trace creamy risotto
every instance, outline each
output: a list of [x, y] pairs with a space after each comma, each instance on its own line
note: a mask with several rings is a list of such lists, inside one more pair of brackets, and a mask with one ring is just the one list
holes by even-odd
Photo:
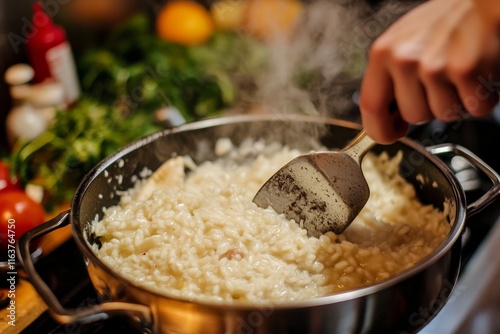
[[227, 138], [217, 142], [216, 152], [221, 159], [196, 165], [187, 157], [176, 157], [168, 161], [148, 179], [123, 196], [119, 205], [106, 209], [102, 220], [93, 222], [93, 231], [99, 237], [101, 246], [93, 245], [93, 249], [99, 258], [126, 278], [153, 291], [197, 301], [246, 302], [278, 302], [313, 298], [364, 286], [383, 280], [411, 266], [428, 254], [442, 242], [450, 228], [445, 213], [419, 202], [411, 185], [398, 175], [399, 155], [391, 159], [386, 153], [379, 156], [368, 154], [363, 161], [363, 169], [371, 190], [371, 196], [362, 212], [341, 236], [330, 232], [318, 238], [307, 236], [306, 231], [272, 210], [259, 208], [251, 200], [263, 183], [278, 169], [300, 153], [277, 144], [269, 145], [249, 141], [235, 148]]

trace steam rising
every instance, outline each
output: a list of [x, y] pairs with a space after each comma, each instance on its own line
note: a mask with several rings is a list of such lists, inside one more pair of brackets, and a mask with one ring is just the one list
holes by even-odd
[[267, 111], [280, 114], [295, 112], [326, 115], [344, 119], [357, 120], [358, 114], [352, 97], [359, 85], [363, 72], [369, 47], [372, 41], [400, 16], [406, 12], [416, 2], [387, 1], [375, 7], [363, 1], [333, 0], [317, 0], [307, 3], [303, 16], [299, 22], [297, 32], [292, 41], [276, 40], [269, 44], [269, 70], [257, 77], [257, 93], [258, 103], [265, 106]]

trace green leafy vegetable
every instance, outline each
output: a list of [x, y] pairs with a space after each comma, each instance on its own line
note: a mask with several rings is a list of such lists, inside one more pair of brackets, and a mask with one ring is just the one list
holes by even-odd
[[43, 204], [49, 209], [72, 198], [74, 191], [87, 172], [100, 161], [121, 147], [149, 133], [159, 130], [153, 123], [150, 114], [138, 112], [126, 115], [118, 113], [117, 110], [88, 99], [82, 99], [75, 107], [68, 111], [59, 111], [53, 124], [44, 134], [32, 141], [25, 143], [18, 143], [11, 158], [13, 167], [24, 182], [29, 182], [42, 186], [46, 194]]
[[126, 25], [116, 30], [110, 37], [105, 49], [93, 50], [85, 55], [78, 64], [83, 90], [103, 102], [115, 104], [127, 109], [141, 108], [153, 110], [166, 105], [175, 106], [188, 121], [217, 115], [237, 103], [239, 87], [244, 84], [247, 88], [255, 78], [255, 73], [263, 68], [266, 56], [265, 47], [250, 36], [233, 32], [217, 32], [207, 44], [196, 46], [186, 46], [167, 42], [159, 38], [151, 31], [149, 21], [145, 15], [140, 15], [130, 20]]
[[76, 188], [90, 169], [103, 159], [127, 144], [160, 129], [154, 122], [154, 111], [165, 106], [173, 106], [180, 110], [187, 122], [217, 115], [238, 102], [240, 87], [252, 87], [255, 76], [265, 65], [265, 47], [252, 38], [235, 32], [217, 32], [206, 45], [190, 47], [166, 42], [157, 37], [151, 27], [151, 22], [146, 15], [137, 15], [111, 33], [103, 47], [87, 51], [82, 57], [76, 59], [83, 93], [79, 101], [69, 110], [59, 111], [51, 127], [36, 140], [17, 144], [10, 156], [11, 164], [23, 183], [32, 183], [42, 186], [45, 192], [44, 203], [47, 209], [71, 200]]

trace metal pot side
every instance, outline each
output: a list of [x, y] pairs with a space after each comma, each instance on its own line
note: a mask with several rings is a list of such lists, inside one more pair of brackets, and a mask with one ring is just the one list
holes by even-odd
[[[405, 139], [388, 146], [375, 146], [374, 151], [387, 151], [392, 155], [402, 149], [404, 156], [400, 174], [415, 185], [419, 198], [425, 203], [431, 203], [440, 208], [447, 198], [452, 209], [449, 218], [452, 229], [442, 245], [415, 266], [380, 283], [354, 290], [305, 301], [271, 305], [227, 305], [193, 302], [151, 292], [128, 281], [102, 263], [88, 245], [96, 240], [90, 233], [90, 222], [97, 216], [102, 217], [102, 208], [117, 204], [119, 199], [115, 192], [132, 187], [132, 176], [138, 174], [144, 167], [153, 170], [175, 154], [189, 154], [198, 162], [216, 158], [213, 149], [216, 139], [229, 136], [236, 145], [248, 137], [280, 142], [302, 149], [316, 149], [318, 143], [332, 149], [343, 147], [360, 130], [357, 124], [309, 116], [260, 115], [222, 118], [193, 123], [171, 130], [160, 132], [129, 145], [103, 161], [90, 172], [77, 190], [71, 206], [70, 219], [74, 238], [84, 256], [92, 282], [103, 301], [118, 301], [149, 306], [153, 322], [146, 331], [162, 333], [391, 333], [416, 332], [435, 316], [448, 299], [458, 276], [461, 244], [460, 235], [464, 225], [467, 209], [463, 191], [449, 168], [439, 159], [418, 144]], [[423, 184], [419, 182], [422, 178], [429, 181]]]

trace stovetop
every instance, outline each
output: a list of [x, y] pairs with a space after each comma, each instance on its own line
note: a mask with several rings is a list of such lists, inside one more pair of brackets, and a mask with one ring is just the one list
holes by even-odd
[[[52, 289], [63, 305], [68, 308], [79, 308], [98, 303], [98, 299], [92, 287], [81, 256], [74, 242], [70, 239], [47, 257], [39, 260], [37, 266], [40, 274]], [[462, 145], [476, 154], [495, 170], [500, 171], [500, 156], [493, 145], [500, 142], [500, 123], [492, 118], [487, 120], [471, 120], [460, 123], [446, 124], [436, 121], [425, 125], [412, 128], [408, 136], [426, 146], [444, 143], [453, 143]], [[476, 251], [488, 235], [500, 214], [500, 201], [497, 201], [481, 212], [468, 219], [467, 228], [463, 238], [464, 242], [462, 254], [462, 271], [468, 267]], [[130, 329], [120, 328], [121, 323], [118, 318], [105, 321], [91, 324], [81, 325], [72, 324], [68, 325], [61, 325], [57, 323], [45, 312], [21, 333], [114, 333], [118, 331], [130, 333]], [[488, 181], [479, 177], [473, 182], [468, 182], [466, 192], [468, 201], [473, 201], [483, 194], [491, 185]], [[433, 141], [429, 143], [429, 138], [440, 138]]]

